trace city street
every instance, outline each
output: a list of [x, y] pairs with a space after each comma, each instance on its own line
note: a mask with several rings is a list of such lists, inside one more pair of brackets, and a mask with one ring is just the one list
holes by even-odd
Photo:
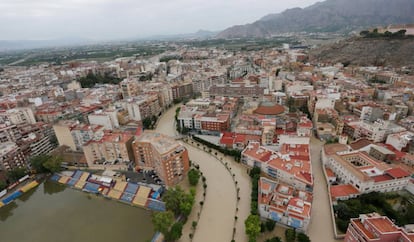
[[[232, 176], [221, 162], [208, 153], [201, 150], [190, 145], [185, 144], [189, 151], [190, 159], [199, 164], [200, 168], [207, 180], [207, 191], [205, 200], [193, 241], [197, 242], [226, 241], [231, 241], [233, 232], [234, 223], [234, 219], [237, 203], [236, 189], [233, 180]], [[244, 231], [244, 220], [247, 216], [246, 215], [249, 211], [250, 194], [249, 177], [242, 172], [246, 173], [241, 167], [235, 166], [234, 171], [236, 179], [240, 185], [244, 189], [240, 191], [239, 213], [236, 225], [236, 235], [235, 240], [239, 242], [247, 241]], [[174, 119], [176, 106], [171, 108], [161, 116], [156, 131], [172, 136], [176, 136], [175, 132]], [[191, 218], [196, 218], [193, 214], [198, 212], [198, 209], [193, 209], [192, 215], [183, 230], [183, 235], [180, 241], [190, 241], [188, 234], [191, 232]], [[203, 191], [199, 189], [199, 193]]]
[[330, 212], [330, 207], [328, 194], [327, 185], [323, 172], [323, 168], [320, 156], [321, 156], [321, 150], [324, 143], [318, 139], [312, 136], [310, 143], [312, 164], [312, 168], [314, 179], [313, 198], [311, 218], [311, 222], [308, 228], [308, 234], [312, 241], [322, 241], [326, 242], [333, 241], [343, 241], [341, 240], [335, 240], [334, 237], [332, 222]]

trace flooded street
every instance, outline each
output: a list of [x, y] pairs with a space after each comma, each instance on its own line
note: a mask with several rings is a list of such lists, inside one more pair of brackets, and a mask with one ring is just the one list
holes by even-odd
[[127, 241], [145, 242], [151, 239], [154, 233], [151, 221], [151, 212], [146, 210], [134, 207], [83, 192], [67, 188], [63, 185], [47, 181], [41, 184], [36, 188], [29, 192], [23, 195], [14, 202], [0, 209], [0, 241], [5, 242], [70, 242], [77, 241], [100, 242]]
[[[193, 241], [197, 242], [226, 241], [231, 241], [233, 232], [235, 211], [236, 211], [237, 201], [236, 188], [234, 184], [232, 176], [221, 162], [210, 154], [190, 145], [186, 144], [190, 155], [190, 159], [199, 164], [200, 168], [207, 180], [207, 189], [206, 198], [194, 237]], [[238, 220], [236, 224], [236, 235], [235, 240], [239, 242], [247, 241], [244, 231], [244, 220], [249, 212], [250, 200], [250, 192], [249, 179], [244, 169], [238, 168], [232, 168], [236, 174], [236, 179], [243, 189], [239, 192], [241, 198], [239, 204]], [[157, 127], [157, 131], [171, 136], [175, 136], [174, 118], [176, 106], [168, 110], [161, 118]], [[184, 228], [183, 235], [180, 241], [189, 241], [189, 234], [191, 223], [196, 216], [193, 214], [198, 212], [197, 205], [191, 214], [189, 221]], [[203, 192], [199, 188], [198, 193]], [[243, 177], [243, 181], [238, 177]]]
[[334, 239], [333, 227], [331, 217], [329, 199], [328, 195], [327, 184], [323, 172], [323, 167], [320, 158], [323, 142], [312, 136], [311, 141], [311, 149], [312, 169], [314, 178], [313, 199], [312, 211], [311, 216], [311, 222], [308, 229], [308, 234], [312, 241], [321, 241], [325, 242], [334, 241], [343, 241]]

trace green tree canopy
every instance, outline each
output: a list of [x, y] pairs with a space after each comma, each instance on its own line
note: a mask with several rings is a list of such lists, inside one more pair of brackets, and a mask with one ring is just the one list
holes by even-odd
[[296, 238], [296, 231], [293, 229], [289, 229], [285, 230], [285, 241], [288, 242], [295, 242]]
[[7, 172], [7, 176], [10, 182], [14, 183], [27, 174], [27, 172], [25, 168], [15, 168]]
[[273, 231], [274, 227], [275, 229], [276, 222], [274, 220], [268, 219], [265, 224], [266, 225], [266, 229], [269, 231]]
[[43, 154], [41, 155], [35, 156], [31, 158], [30, 162], [33, 169], [38, 173], [42, 173], [47, 172], [46, 168], [42, 165], [49, 159], [50, 159], [50, 155]]
[[311, 242], [310, 238], [305, 234], [303, 233], [298, 233], [297, 236], [297, 242]]
[[0, 191], [5, 190], [3, 189], [7, 188], [7, 183], [3, 181], [0, 181]]
[[200, 174], [198, 170], [192, 169], [188, 172], [188, 177], [190, 185], [195, 186], [196, 186], [199, 180], [200, 176]]
[[60, 156], [51, 156], [50, 158], [43, 163], [43, 167], [50, 172], [53, 172], [51, 173], [57, 172], [61, 170], [61, 165], [63, 161], [63, 158]]
[[187, 217], [191, 212], [195, 199], [193, 193], [187, 193], [183, 191], [181, 187], [177, 186], [175, 188], [171, 188], [167, 190], [163, 198], [163, 200], [166, 204], [166, 208], [169, 210], [173, 211], [176, 216], [181, 215], [183, 215]]
[[34, 157], [30, 160], [30, 161], [32, 168], [38, 173], [53, 172], [51, 173], [60, 171], [63, 158], [60, 156], [43, 155], [39, 155]]
[[169, 229], [173, 223], [174, 221], [174, 215], [171, 211], [168, 211], [164, 212], [157, 212], [153, 214], [152, 220], [155, 230], [159, 231], [160, 232], [166, 236], [168, 235]]
[[257, 215], [249, 215], [249, 216], [245, 221], [245, 231], [249, 238], [249, 241], [253, 240], [254, 241], [257, 236], [258, 235], [259, 235], [261, 230], [260, 221], [260, 217]]
[[268, 239], [264, 242], [282, 242], [281, 238], [279, 237], [274, 237], [270, 239]]
[[173, 224], [170, 231], [166, 237], [166, 240], [169, 241], [175, 241], [179, 239], [182, 235], [183, 222], [178, 222]]

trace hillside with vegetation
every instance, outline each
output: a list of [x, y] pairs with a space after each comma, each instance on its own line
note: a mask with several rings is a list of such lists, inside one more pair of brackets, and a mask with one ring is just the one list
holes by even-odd
[[364, 37], [355, 37], [332, 44], [326, 45], [310, 51], [310, 61], [326, 63], [331, 64], [342, 63], [345, 65], [370, 66], [389, 66], [396, 67], [409, 66], [414, 67], [414, 41], [414, 37], [410, 36], [400, 36], [397, 34], [379, 33], [375, 34], [375, 33], [364, 32]]

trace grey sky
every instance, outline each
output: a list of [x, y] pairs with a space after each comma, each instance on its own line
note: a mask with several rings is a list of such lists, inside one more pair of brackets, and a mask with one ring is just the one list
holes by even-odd
[[291, 7], [306, 7], [318, 1], [315, 0], [188, 0], [75, 0], [0, 0], [0, 40], [14, 40], [70, 38], [85, 38], [98, 40], [103, 39], [117, 39], [164, 34], [191, 33], [200, 29], [213, 30], [221, 30], [234, 25], [252, 22], [269, 13], [277, 13]]

